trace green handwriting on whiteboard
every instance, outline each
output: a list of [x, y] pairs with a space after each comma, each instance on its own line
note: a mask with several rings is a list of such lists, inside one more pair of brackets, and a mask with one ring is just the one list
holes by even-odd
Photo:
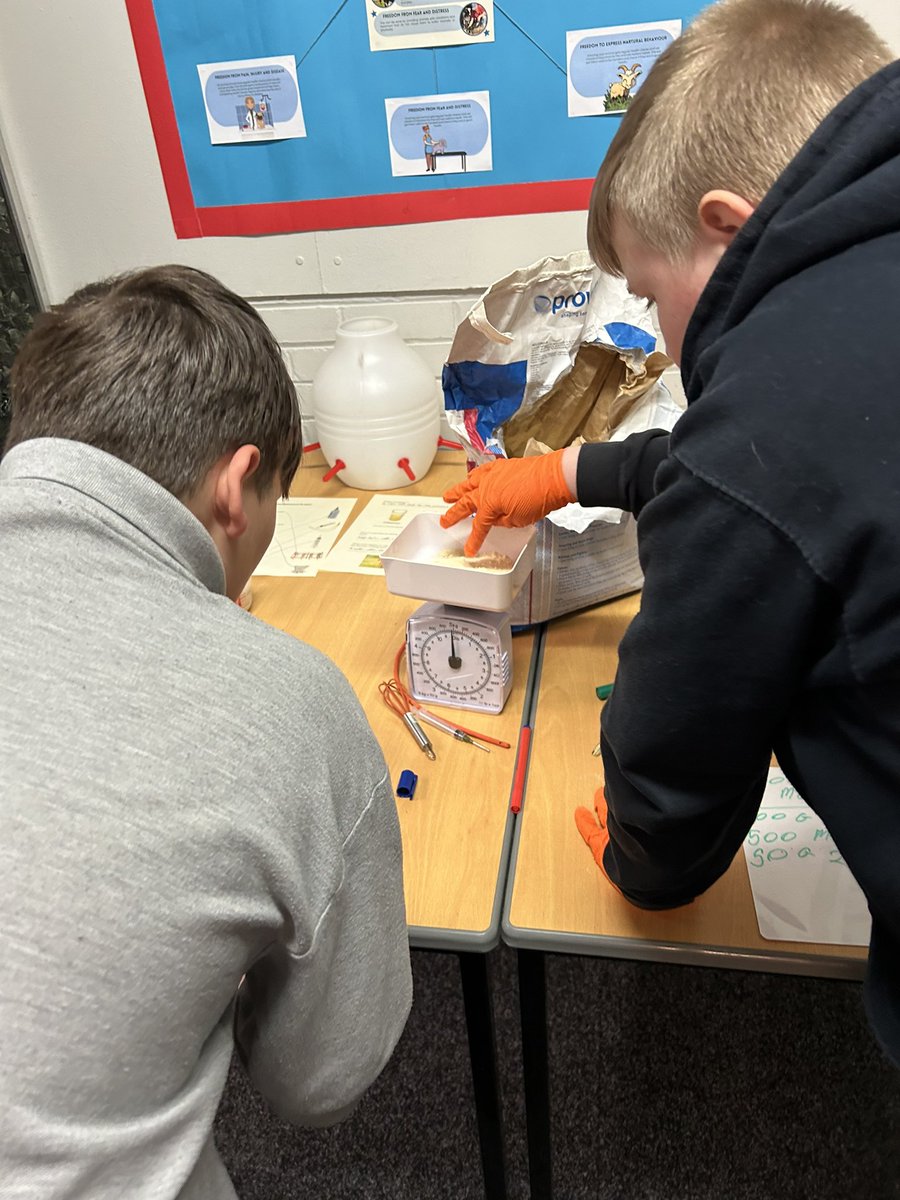
[[805, 803], [800, 795], [783, 774], [776, 773], [769, 776], [763, 798], [754, 824], [746, 838], [747, 860], [750, 866], [759, 869], [769, 864], [802, 860], [815, 860], [822, 864], [843, 864], [842, 856], [834, 844], [828, 829], [819, 824], [819, 818]]
[[[808, 844], [792, 845], [798, 841], [798, 831], [791, 826], [804, 826], [813, 816], [807, 808], [787, 805], [783, 808], [761, 809], [758, 813], [757, 822], [747, 835], [747, 842], [753, 849], [748, 861], [750, 865], [758, 869], [768, 864], [789, 860], [814, 859], [820, 857], [826, 862], [841, 864], [843, 860], [838, 850], [826, 843], [832, 842], [829, 832], [823, 827], [801, 829], [804, 843], [820, 843], [816, 850]], [[793, 788], [783, 788], [782, 797], [787, 790], [793, 795]]]
[[[831, 838], [827, 830], [822, 828], [807, 832], [806, 837], [811, 831], [814, 841], [825, 843], [815, 850], [809, 845], [792, 845], [797, 841], [798, 833], [790, 828], [761, 828], [754, 826], [747, 835], [747, 842], [753, 849], [748, 861], [752, 867], [761, 868], [767, 864], [792, 859], [813, 859], [819, 857], [829, 863], [843, 864], [843, 860], [837, 848], [827, 845]], [[808, 817], [808, 814], [797, 814], [801, 816]]]

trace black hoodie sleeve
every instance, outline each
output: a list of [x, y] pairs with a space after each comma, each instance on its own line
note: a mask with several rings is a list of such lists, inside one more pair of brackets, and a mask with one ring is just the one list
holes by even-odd
[[608, 507], [619, 508], [637, 515], [654, 494], [654, 478], [658, 467], [668, 454], [669, 434], [666, 430], [655, 429], [630, 436], [619, 442], [594, 443], [582, 445], [579, 453], [576, 476], [577, 502], [585, 507]]
[[650, 908], [682, 905], [706, 889], [726, 870], [755, 818], [767, 772], [774, 737], [808, 670], [825, 609], [833, 620], [831, 598], [794, 544], [759, 514], [696, 477], [670, 456], [657, 475], [658, 495], [646, 506], [639, 523], [641, 558], [645, 579], [641, 608], [621, 644], [616, 687], [602, 714], [602, 744], [610, 838], [603, 862], [609, 876], [632, 902]]

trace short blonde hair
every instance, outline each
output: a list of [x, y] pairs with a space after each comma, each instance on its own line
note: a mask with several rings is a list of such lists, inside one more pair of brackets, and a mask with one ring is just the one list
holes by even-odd
[[638, 236], [674, 263], [686, 258], [697, 231], [699, 201], [708, 191], [723, 187], [757, 205], [822, 120], [851, 90], [894, 58], [889, 49], [863, 18], [827, 0], [721, 0], [703, 11], [656, 61], [624, 117], [596, 177], [588, 217], [588, 245], [594, 261], [608, 273], [623, 274], [612, 240], [613, 217], [623, 217]]

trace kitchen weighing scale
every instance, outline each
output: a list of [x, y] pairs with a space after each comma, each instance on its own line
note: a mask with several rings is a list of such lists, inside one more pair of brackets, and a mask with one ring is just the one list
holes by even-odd
[[533, 525], [524, 529], [491, 528], [485, 540], [482, 552], [502, 554], [512, 562], [508, 570], [485, 570], [465, 566], [460, 560], [463, 546], [472, 528], [469, 520], [444, 531], [437, 514], [423, 513], [414, 517], [381, 557], [389, 592], [428, 601], [407, 618], [406, 647], [409, 690], [415, 700], [493, 714], [501, 712], [512, 688], [512, 637], [509, 609], [534, 566], [535, 532]]
[[512, 636], [509, 613], [499, 613], [428, 602], [407, 619], [406, 646], [409, 690], [415, 699], [435, 704], [491, 713], [501, 713], [512, 686]]

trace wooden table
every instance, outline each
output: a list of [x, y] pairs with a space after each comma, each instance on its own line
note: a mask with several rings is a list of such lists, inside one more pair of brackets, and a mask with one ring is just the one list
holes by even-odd
[[[321, 650], [344, 672], [356, 692], [384, 752], [395, 789], [401, 771], [408, 768], [419, 776], [414, 800], [397, 800], [403, 846], [405, 895], [412, 947], [454, 951], [459, 955], [487, 1194], [498, 1197], [506, 1195], [491, 1009], [485, 954], [499, 943], [501, 908], [513, 827], [509, 801], [523, 712], [531, 690], [532, 634], [519, 635], [515, 641], [513, 690], [500, 716], [439, 710], [512, 745], [510, 750], [492, 748], [489, 755], [426, 726], [437, 760], [430, 762], [378, 693], [378, 683], [392, 675], [394, 656], [404, 641], [406, 619], [422, 602], [388, 594], [383, 577], [321, 571], [313, 578], [253, 577], [253, 614]], [[372, 494], [347, 488], [336, 479], [323, 483], [324, 466], [300, 467], [291, 495], [358, 498], [345, 534]], [[397, 492], [438, 496], [465, 473], [462, 454], [444, 455], [421, 481]]]
[[744, 855], [741, 850], [724, 876], [707, 892], [685, 908], [651, 912], [632, 907], [602, 875], [576, 829], [573, 814], [578, 804], [592, 808], [594, 792], [602, 781], [602, 763], [590, 753], [599, 740], [600, 704], [594, 687], [614, 680], [618, 644], [640, 603], [637, 594], [551, 622], [540, 640], [538, 690], [533, 702], [534, 726], [524, 803], [517, 825], [502, 925], [503, 940], [518, 949], [520, 996], [533, 1200], [551, 1194], [545, 994], [543, 951], [550, 951], [851, 979], [862, 978], [867, 952], [863, 948], [766, 941], [759, 934]]

